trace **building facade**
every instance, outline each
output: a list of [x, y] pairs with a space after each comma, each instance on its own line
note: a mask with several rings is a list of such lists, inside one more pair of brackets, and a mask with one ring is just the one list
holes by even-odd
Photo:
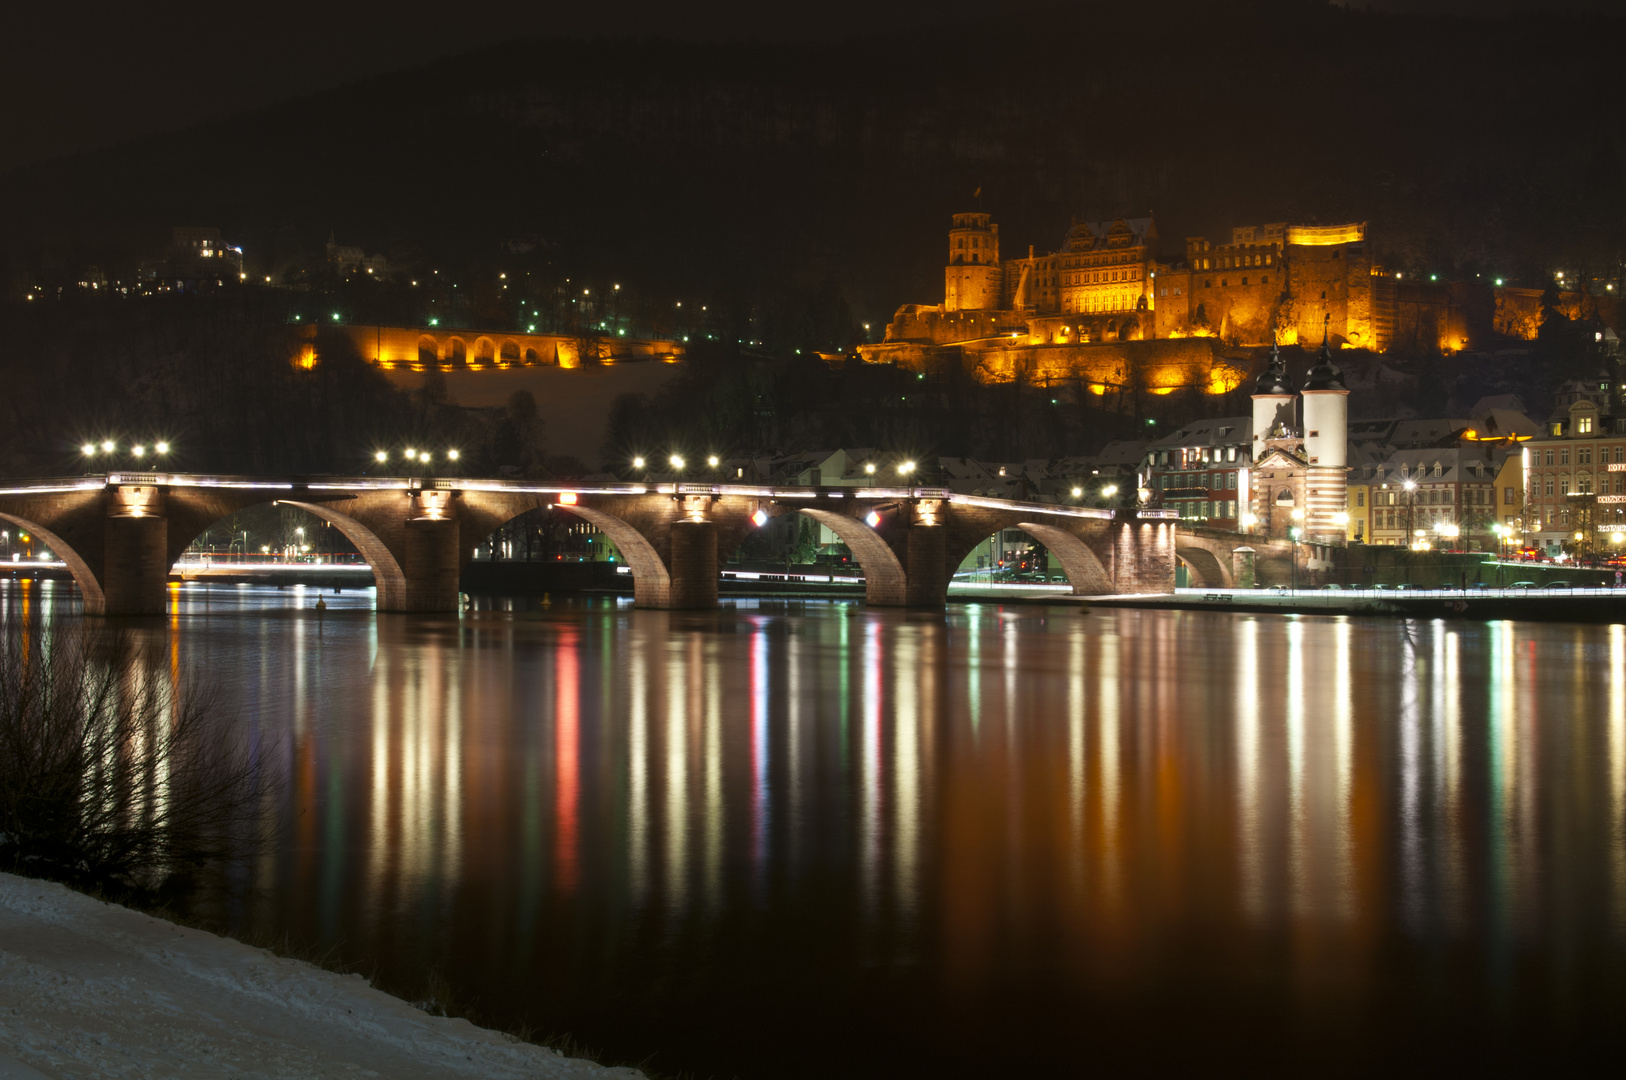
[[1524, 531], [1528, 541], [1553, 556], [1567, 551], [1589, 552], [1616, 533], [1626, 529], [1626, 417], [1613, 417], [1614, 401], [1611, 381], [1601, 378], [1584, 390], [1567, 384], [1558, 395], [1562, 412], [1550, 420], [1544, 433], [1526, 443], [1523, 452]]
[[1149, 504], [1179, 512], [1181, 519], [1217, 528], [1238, 530], [1247, 502], [1247, 471], [1252, 461], [1252, 417], [1240, 416], [1199, 421], [1185, 426], [1173, 434], [1148, 445], [1143, 472]]

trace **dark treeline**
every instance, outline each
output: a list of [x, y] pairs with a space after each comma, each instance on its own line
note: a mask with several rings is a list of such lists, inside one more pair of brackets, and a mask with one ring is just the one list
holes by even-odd
[[[472, 409], [449, 402], [435, 374], [414, 394], [395, 388], [339, 334], [282, 322], [280, 297], [246, 291], [210, 297], [189, 296], [120, 303], [75, 302], [17, 306], [0, 359], [0, 475], [57, 475], [138, 466], [128, 451], [135, 444], [150, 447], [160, 439], [173, 446], [164, 466], [189, 471], [251, 473], [359, 473], [373, 470], [376, 449], [393, 451], [390, 474], [402, 471], [402, 447], [436, 450], [442, 468], [447, 447], [461, 450], [460, 470], [492, 473], [504, 468], [530, 474], [551, 469], [579, 474], [585, 467], [574, 459], [545, 457], [545, 433], [529, 394], [517, 394], [504, 409]], [[81, 445], [116, 441], [116, 455], [84, 457]], [[294, 362], [313, 344], [317, 363], [308, 369]]]
[[329, 232], [412, 270], [439, 269], [464, 287], [506, 261], [555, 285], [620, 282], [650, 325], [680, 300], [707, 305], [716, 338], [765, 342], [775, 350], [836, 348], [856, 324], [880, 330], [898, 303], [938, 300], [946, 215], [971, 207], [974, 188], [1000, 222], [1007, 253], [1056, 247], [1073, 217], [1156, 212], [1165, 254], [1177, 255], [1187, 234], [1223, 235], [1235, 223], [1371, 220], [1378, 259], [1391, 267], [1539, 282], [1559, 262], [1583, 273], [1618, 266], [1626, 239], [1617, 79], [1608, 49], [1624, 23], [1608, 16], [1523, 14], [1506, 20], [1418, 17], [1286, 0], [1231, 4], [1177, 0], [1151, 22], [1137, 9], [1078, 18], [1068, 7], [1040, 7], [984, 24], [922, 25], [907, 34], [805, 44], [584, 41], [528, 41], [377, 79], [227, 121], [24, 169], [0, 180], [6, 206], [29, 208], [0, 224], [5, 282], [16, 289], [93, 264], [114, 276], [162, 246], [174, 224], [218, 224], [263, 274], [320, 263]]

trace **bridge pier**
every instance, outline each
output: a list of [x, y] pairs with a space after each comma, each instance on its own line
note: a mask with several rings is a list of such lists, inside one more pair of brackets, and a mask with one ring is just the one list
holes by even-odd
[[716, 607], [718, 599], [718, 530], [716, 522], [709, 520], [679, 520], [672, 523], [670, 535], [670, 577], [666, 602], [658, 606], [674, 609], [707, 609]]
[[110, 516], [105, 525], [102, 611], [91, 611], [87, 595], [87, 613], [111, 616], [151, 616], [164, 614], [167, 600], [167, 579], [170, 565], [167, 557], [168, 521], [163, 516]]
[[380, 585], [377, 611], [436, 613], [457, 611], [458, 607], [461, 565], [460, 531], [457, 519], [441, 517], [410, 519], [405, 526], [402, 565], [404, 584], [399, 600], [386, 596], [386, 590]]
[[948, 565], [946, 528], [934, 522], [910, 524], [907, 536], [907, 554], [905, 606], [943, 608], [946, 604], [949, 581], [952, 570]]

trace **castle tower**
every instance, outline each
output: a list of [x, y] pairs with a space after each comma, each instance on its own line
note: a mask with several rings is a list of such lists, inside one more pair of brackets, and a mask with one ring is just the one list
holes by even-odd
[[991, 223], [991, 216], [984, 213], [962, 213], [953, 215], [953, 224], [949, 238], [949, 258], [945, 273], [944, 311], [977, 310], [991, 310], [998, 308], [1002, 281], [999, 257], [998, 226]]
[[1342, 382], [1341, 371], [1333, 362], [1329, 338], [1330, 316], [1324, 319], [1324, 338], [1317, 361], [1308, 374], [1303, 393], [1304, 402], [1305, 454], [1307, 462], [1307, 531], [1311, 536], [1342, 537], [1346, 534], [1347, 462], [1347, 431], [1348, 391]]
[[1253, 460], [1258, 460], [1265, 452], [1267, 439], [1274, 437], [1278, 431], [1285, 433], [1294, 428], [1296, 395], [1277, 347], [1273, 345], [1269, 364], [1257, 379], [1252, 397], [1253, 407]]

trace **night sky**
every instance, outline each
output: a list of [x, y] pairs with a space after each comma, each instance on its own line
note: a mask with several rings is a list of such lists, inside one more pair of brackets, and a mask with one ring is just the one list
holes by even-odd
[[[492, 0], [452, 4], [409, 0], [357, 3], [288, 0], [275, 4], [232, 4], [179, 0], [164, 4], [34, 4], [8, 11], [5, 53], [0, 55], [0, 173], [24, 164], [179, 128], [508, 41], [563, 36], [648, 36], [817, 41], [869, 34], [905, 32], [915, 22], [980, 21], [998, 6], [964, 0], [823, 0], [817, 3], [704, 2], [681, 3], [628, 0], [613, 3]], [[1379, 0], [1353, 6], [1436, 13], [1500, 13], [1539, 6], [1523, 0]], [[1060, 24], [1087, 27], [1093, 1], [1056, 5], [1047, 16], [1030, 4], [1020, 9], [1038, 28]], [[1614, 10], [1620, 5], [1600, 0], [1543, 0], [1539, 7]], [[1294, 0], [1256, 0], [1261, 8]]]

